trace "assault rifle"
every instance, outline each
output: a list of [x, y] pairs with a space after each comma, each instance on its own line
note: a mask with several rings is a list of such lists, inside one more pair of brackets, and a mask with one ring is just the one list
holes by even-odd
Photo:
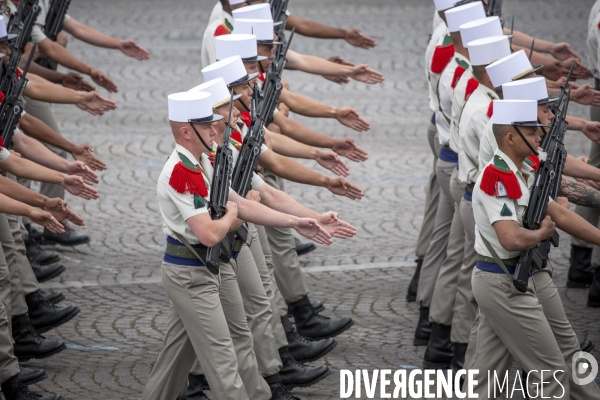
[[[229, 145], [229, 141], [232, 129], [229, 121], [226, 121], [226, 127], [222, 146], [218, 146], [214, 161], [214, 165], [209, 202], [209, 209], [212, 220], [220, 220], [227, 212], [226, 208], [230, 186], [231, 169], [233, 156]], [[218, 271], [221, 255], [229, 261], [232, 245], [232, 235], [228, 233], [223, 240], [212, 247], [208, 248], [206, 256], [206, 266], [214, 273], [212, 269]], [[229, 115], [231, 115], [234, 100], [232, 91], [231, 99], [229, 107]]]
[[5, 97], [0, 108], [0, 128], [2, 132], [2, 138], [5, 144], [5, 147], [10, 148], [12, 144], [12, 139], [18, 122], [21, 116], [22, 110], [22, 106], [20, 102], [23, 91], [28, 81], [26, 75], [33, 58], [35, 52], [36, 44], [34, 44], [21, 76], [13, 90], [5, 93]]
[[275, 24], [274, 31], [277, 36], [279, 40], [283, 40], [285, 35], [285, 28], [288, 16], [287, 15], [287, 8], [290, 0], [270, 0], [270, 3], [272, 12], [273, 20]]
[[503, 0], [489, 0], [485, 11], [488, 17], [492, 16], [496, 16], [501, 17], [502, 13]]
[[[566, 90], [574, 65], [574, 63], [555, 105], [556, 114], [547, 133], [546, 132], [541, 144], [542, 149], [539, 153], [540, 162], [531, 193], [529, 202], [523, 218], [524, 227], [531, 230], [539, 229], [547, 213], [549, 197], [556, 199], [560, 188], [561, 180], [567, 154], [564, 144], [564, 139], [568, 124], [566, 119], [571, 90]], [[521, 254], [513, 276], [513, 284], [520, 292], [526, 292], [529, 274], [532, 268], [538, 270], [546, 267], [551, 244], [556, 248], [559, 243], [559, 234], [555, 231], [553, 236]]]
[[[40, 12], [39, 0], [20, 0], [18, 6], [17, 10], [10, 18], [7, 27], [7, 32], [10, 34], [16, 34], [17, 36], [13, 42], [9, 44], [13, 53], [17, 51], [22, 54], [24, 51], [26, 43], [29, 41], [34, 24]], [[17, 63], [20, 61], [20, 54]], [[13, 57], [11, 54], [11, 61]]]
[[273, 120], [273, 113], [278, 104], [282, 88], [281, 81], [281, 76], [286, 63], [285, 56], [288, 50], [294, 35], [295, 30], [293, 29], [289, 38], [285, 44], [277, 54], [266, 75], [265, 82], [263, 88], [263, 95], [264, 97], [261, 106], [261, 115], [264, 119], [265, 125], [269, 125]]
[[62, 28], [64, 18], [66, 14], [71, 1], [72, 0], [52, 0], [45, 21], [44, 32], [47, 37], [53, 41], [56, 41], [58, 34]]

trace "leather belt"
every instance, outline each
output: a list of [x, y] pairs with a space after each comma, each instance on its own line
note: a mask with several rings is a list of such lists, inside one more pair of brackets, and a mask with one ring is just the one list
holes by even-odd
[[[180, 246], [169, 243], [167, 244], [165, 252], [169, 255], [176, 257], [197, 260], [197, 258], [188, 248], [184, 246]], [[194, 248], [199, 255], [200, 255], [204, 261], [206, 258], [207, 248]]]
[[[501, 259], [502, 261], [505, 265], [510, 266], [516, 267], [517, 264], [520, 258], [519, 256], [509, 259]], [[477, 256], [477, 260], [483, 262], [497, 264], [493, 257], [488, 257], [478, 254]]]

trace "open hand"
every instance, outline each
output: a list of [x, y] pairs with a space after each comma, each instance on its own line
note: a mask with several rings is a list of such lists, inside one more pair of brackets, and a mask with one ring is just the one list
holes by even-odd
[[360, 30], [353, 28], [354, 29], [347, 30], [343, 38], [350, 44], [355, 47], [358, 47], [364, 49], [374, 48], [376, 45], [376, 41], [372, 38], [362, 34]]
[[572, 86], [571, 89], [571, 95], [570, 99], [578, 103], [583, 105], [587, 105], [600, 106], [600, 91], [593, 89], [589, 83], [579, 86], [576, 88]]
[[83, 144], [75, 147], [71, 155], [75, 158], [75, 160], [84, 162], [87, 165], [94, 171], [101, 170], [106, 170], [107, 167], [106, 164], [92, 154], [93, 152], [93, 147], [88, 144]]
[[297, 232], [303, 236], [308, 238], [320, 244], [324, 244], [328, 245], [332, 243], [331, 235], [314, 219], [308, 218], [299, 218], [298, 222], [295, 228]]
[[323, 167], [331, 171], [339, 176], [349, 176], [349, 168], [345, 162], [339, 158], [339, 157], [336, 153], [328, 151], [321, 151], [316, 161]]
[[357, 162], [364, 161], [368, 159], [368, 153], [356, 145], [353, 139], [349, 138], [342, 138], [338, 139], [335, 139], [332, 149], [334, 152], [351, 160]]
[[87, 111], [93, 114], [96, 113], [101, 115], [108, 111], [114, 110], [117, 108], [117, 104], [112, 100], [102, 97], [98, 92], [94, 91], [92, 92], [86, 92], [82, 103]]
[[76, 225], [81, 226], [85, 226], [84, 221], [81, 217], [68, 207], [68, 204], [63, 200], [59, 198], [55, 198], [47, 200], [44, 210], [50, 212], [57, 220], [65, 225], [68, 229], [72, 229], [68, 222], [68, 221], [72, 222]]
[[338, 84], [346, 84], [350, 82], [350, 80], [348, 77], [342, 76], [336, 76], [326, 75], [322, 75], [323, 77], [324, 78]]
[[344, 239], [352, 237], [356, 235], [356, 228], [353, 226], [339, 219], [339, 214], [334, 212], [328, 212], [320, 215], [317, 219], [320, 225], [332, 236], [340, 239]]
[[66, 175], [63, 180], [62, 185], [68, 192], [72, 194], [80, 197], [87, 200], [98, 199], [99, 197], [97, 190], [90, 186], [85, 183], [83, 178], [79, 176], [71, 175]]
[[41, 210], [34, 209], [29, 213], [28, 217], [31, 221], [42, 226], [52, 232], [60, 234], [65, 232], [63, 225], [54, 218], [51, 213]]
[[67, 169], [67, 173], [70, 175], [74, 175], [81, 176], [86, 184], [91, 185], [99, 183], [99, 179], [97, 174], [88, 166], [83, 162], [81, 161], [75, 161], [71, 163]]
[[61, 84], [65, 87], [78, 91], [85, 91], [89, 92], [95, 90], [95, 87], [86, 81], [84, 80], [83, 76], [77, 73], [73, 72], [69, 72], [62, 77]]
[[94, 82], [102, 87], [104, 87], [107, 91], [112, 92], [118, 92], [118, 88], [116, 84], [107, 76], [105, 74], [98, 70], [93, 69], [90, 73], [90, 76]]
[[140, 61], [148, 60], [150, 57], [150, 53], [146, 49], [141, 46], [134, 40], [128, 39], [130, 40], [122, 40], [118, 48], [125, 54], [130, 57], [132, 57]]
[[570, 48], [572, 47], [567, 43], [560, 43], [554, 44], [550, 50], [550, 54], [554, 57], [559, 60], [566, 60], [570, 58], [573, 58], [579, 61], [582, 58]]
[[353, 200], [360, 199], [364, 196], [363, 191], [357, 186], [353, 184], [349, 181], [343, 178], [334, 178], [330, 179], [326, 186], [328, 190], [337, 195], [344, 196], [349, 198]]
[[352, 67], [356, 66], [356, 64], [351, 62], [344, 59], [340, 56], [336, 55], [329, 58], [328, 61], [336, 63], [341, 65], [352, 66]]
[[597, 143], [600, 143], [600, 122], [594, 121], [587, 121], [585, 126], [582, 131], [589, 139]]
[[350, 76], [355, 80], [369, 84], [375, 84], [384, 82], [384, 77], [381, 73], [370, 68], [365, 64], [361, 64], [353, 67], [352, 72]]
[[366, 131], [370, 130], [370, 126], [369, 122], [362, 118], [355, 109], [347, 107], [346, 108], [336, 109], [336, 118], [340, 123], [353, 129], [359, 132]]

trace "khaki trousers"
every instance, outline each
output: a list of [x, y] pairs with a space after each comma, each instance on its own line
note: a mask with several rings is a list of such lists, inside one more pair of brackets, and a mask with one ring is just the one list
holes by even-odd
[[[262, 278], [250, 248], [244, 244], [237, 258], [237, 280], [241, 294], [245, 313], [248, 325], [252, 333], [253, 343], [259, 370], [264, 378], [278, 373], [282, 369], [282, 364], [273, 332], [273, 321], [281, 325], [279, 313], [275, 319], [269, 298], [265, 290]], [[256, 229], [249, 226], [249, 232], [248, 239], [250, 244], [255, 243], [260, 245]], [[270, 282], [268, 271], [263, 261], [266, 278]]]
[[551, 370], [555, 379], [545, 376], [543, 388], [545, 396], [570, 399], [568, 369], [549, 323], [535, 291], [533, 278], [529, 280], [529, 286], [526, 293], [522, 293], [515, 289], [507, 275], [490, 273], [475, 269], [472, 276], [473, 293], [479, 306], [479, 323], [473, 368], [479, 370], [479, 381], [474, 391], [482, 398], [498, 398], [500, 394], [494, 395], [493, 370], [501, 380], [510, 368], [513, 358], [526, 371], [530, 371], [528, 384], [532, 394], [536, 392], [536, 383], [540, 387], [543, 378], [540, 371]]
[[425, 208], [423, 220], [417, 241], [415, 252], [416, 258], [424, 258], [431, 238], [435, 222], [435, 218], [439, 201], [440, 187], [436, 175], [436, 166], [441, 146], [437, 137], [436, 125], [428, 123], [427, 136], [430, 147], [433, 154], [433, 167], [426, 188]]
[[463, 198], [459, 206], [459, 210], [464, 231], [464, 253], [463, 262], [458, 276], [456, 290], [456, 295], [452, 311], [453, 315], [452, 324], [451, 340], [455, 343], [468, 343], [472, 326], [477, 314], [477, 303], [473, 295], [471, 283], [472, 273], [477, 261], [477, 254], [475, 250], [475, 224], [472, 203]]
[[437, 179], [441, 188], [435, 221], [435, 225], [423, 263], [420, 275], [416, 299], [417, 304], [423, 307], [430, 307], [435, 285], [440, 268], [446, 256], [451, 226], [454, 214], [454, 209], [455, 205], [450, 187], [450, 182], [453, 171], [456, 169], [456, 164], [438, 159], [436, 170]]
[[15, 261], [20, 279], [22, 290], [25, 296], [41, 289], [41, 287], [34, 273], [30, 263], [26, 255], [26, 247], [24, 242], [25, 238], [24, 232], [26, 232], [23, 223], [23, 217], [12, 215], [7, 215], [7, 217], [12, 235], [16, 246], [16, 257]]
[[[50, 103], [36, 100], [26, 97], [24, 97], [24, 107], [25, 111], [43, 122], [59, 134], [61, 134], [58, 124], [55, 119]], [[55, 184], [41, 183], [40, 193], [50, 198], [54, 198], [58, 197], [64, 199], [65, 195], [65, 191], [63, 187]], [[51, 151], [63, 158], [67, 158], [68, 153], [54, 146], [46, 145]]]
[[[295, 241], [291, 229], [285, 228], [265, 227], [267, 233], [270, 246], [275, 267], [275, 275], [276, 281], [281, 293], [287, 304], [295, 302], [301, 299], [309, 293], [304, 281], [301, 268], [295, 248]], [[284, 180], [281, 178], [265, 170], [265, 182], [275, 188], [284, 191]]]
[[[287, 304], [280, 291], [275, 277], [275, 270], [273, 262], [273, 257], [269, 242], [268, 236], [265, 227], [258, 225], [254, 225], [257, 229], [261, 246], [265, 260], [267, 266], [271, 277], [272, 284], [273, 294], [275, 298], [275, 302], [280, 315], [286, 315], [288, 311]], [[277, 331], [275, 331], [275, 332], [277, 336]], [[287, 343], [287, 338], [285, 342]]]
[[[21, 247], [15, 239], [19, 240], [21, 235], [20, 230], [13, 236], [13, 230], [14, 222], [19, 218], [12, 215], [0, 214], [0, 240], [7, 265], [10, 282], [7, 293], [3, 291], [0, 301], [4, 304], [8, 317], [26, 314], [28, 310], [25, 299], [25, 295], [22, 283], [21, 275], [19, 266], [25, 263], [31, 268], [25, 255], [24, 245]], [[9, 296], [7, 300], [5, 296]]]
[[220, 275], [214, 275], [205, 268], [179, 266], [163, 262], [161, 266], [163, 285], [171, 303], [164, 347], [159, 356], [143, 393], [142, 399], [156, 399], [173, 400], [185, 383], [189, 372], [197, 356], [215, 399], [225, 399], [246, 400], [251, 399], [266, 400], [271, 398], [270, 389], [258, 371], [257, 364], [252, 344], [252, 336], [247, 324], [241, 296], [236, 278], [237, 266], [234, 259], [229, 263], [220, 263]]
[[[446, 325], [448, 326], [452, 324], [452, 306], [455, 298], [458, 275], [463, 261], [464, 234], [464, 230], [459, 212], [455, 212], [451, 224], [446, 256], [441, 266], [436, 280], [432, 297], [429, 316], [431, 322]], [[456, 211], [464, 194], [464, 185], [458, 181], [458, 172], [455, 168], [451, 176], [450, 187]]]

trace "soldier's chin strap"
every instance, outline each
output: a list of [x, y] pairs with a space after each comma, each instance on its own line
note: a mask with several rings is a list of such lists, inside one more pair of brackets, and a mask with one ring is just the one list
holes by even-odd
[[517, 125], [513, 125], [518, 134], [525, 143], [530, 150], [531, 150], [534, 155], [539, 156], [539, 154], [529, 143], [521, 132]]
[[[230, 124], [230, 120], [226, 118], [215, 108], [213, 108], [213, 113], [214, 113], [223, 117], [224, 122], [226, 126], [230, 126], [232, 131], [239, 131], [236, 125], [235, 124], [233, 125]], [[230, 116], [229, 116], [230, 118], [232, 117]]]
[[[243, 102], [241, 97], [236, 101], [240, 101], [239, 102], [247, 112], [251, 112], [250, 108]], [[233, 89], [232, 87], [232, 91], [236, 94], [239, 94]]]
[[199, 139], [208, 151], [211, 152], [213, 151], [213, 149], [207, 145], [205, 141], [203, 140], [201, 136], [198, 132], [194, 126], [195, 125], [191, 122], [189, 122], [192, 128]]

